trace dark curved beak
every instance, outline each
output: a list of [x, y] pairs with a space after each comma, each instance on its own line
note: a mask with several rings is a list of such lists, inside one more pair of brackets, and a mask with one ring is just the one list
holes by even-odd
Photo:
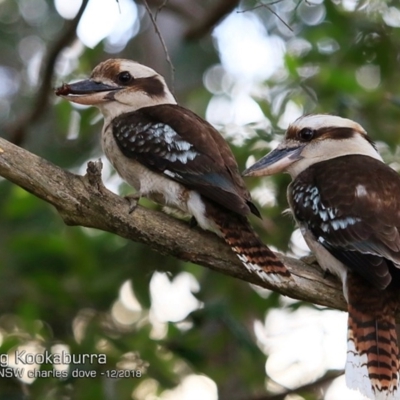
[[94, 105], [108, 101], [113, 99], [108, 97], [110, 93], [122, 89], [118, 86], [110, 85], [106, 84], [89, 79], [69, 84], [64, 84], [60, 87], [55, 90], [55, 95], [63, 97], [70, 101], [81, 104], [90, 105]]
[[88, 94], [109, 91], [121, 89], [117, 86], [114, 86], [105, 84], [91, 80], [92, 79], [88, 79], [69, 84], [64, 84], [60, 87], [55, 90], [55, 94], [59, 96], [78, 95]]
[[242, 173], [243, 176], [266, 176], [273, 175], [277, 173], [285, 171], [291, 164], [301, 158], [301, 153], [304, 147], [304, 145], [294, 147], [290, 148], [285, 147], [283, 148], [277, 148], [262, 158]]

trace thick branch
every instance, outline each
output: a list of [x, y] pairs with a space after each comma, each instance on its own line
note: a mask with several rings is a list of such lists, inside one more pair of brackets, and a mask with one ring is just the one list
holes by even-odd
[[171, 217], [161, 212], [153, 211], [138, 206], [133, 213], [129, 214], [126, 200], [110, 192], [102, 185], [100, 175], [101, 167], [100, 163], [89, 163], [88, 174], [82, 177], [63, 170], [41, 158], [0, 138], [0, 175], [56, 207], [66, 224], [90, 227], [110, 232], [131, 240], [142, 243], [163, 254], [172, 255], [182, 260], [192, 262], [257, 285], [272, 289], [290, 297], [339, 309], [346, 309], [340, 283], [332, 277], [324, 277], [317, 265], [279, 255], [294, 277], [295, 283], [273, 287], [247, 271], [227, 245], [212, 233], [190, 228], [188, 224]]

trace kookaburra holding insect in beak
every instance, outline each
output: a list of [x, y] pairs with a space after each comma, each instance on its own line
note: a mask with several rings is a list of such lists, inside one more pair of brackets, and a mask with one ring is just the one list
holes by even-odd
[[161, 204], [172, 207], [192, 216], [202, 228], [216, 232], [225, 240], [249, 270], [258, 274], [266, 281], [281, 282], [290, 278], [290, 273], [272, 252], [262, 243], [248, 223], [246, 216], [251, 213], [259, 215], [239, 174], [237, 164], [229, 147], [220, 134], [208, 123], [192, 112], [178, 105], [162, 77], [150, 68], [129, 60], [113, 59], [101, 63], [93, 71], [89, 79], [70, 84], [65, 84], [57, 90], [56, 94], [76, 103], [97, 106], [104, 116], [104, 125], [102, 133], [102, 144], [104, 152], [121, 177], [138, 191], [138, 197], [145, 196]]
[[339, 276], [343, 282], [344, 294], [348, 303], [348, 344], [346, 368], [346, 382], [350, 388], [359, 390], [370, 399], [389, 400], [400, 399], [399, 380], [399, 353], [397, 341], [395, 318], [399, 303], [400, 283], [400, 176], [383, 162], [373, 143], [359, 124], [351, 120], [329, 115], [308, 115], [298, 119], [288, 128], [284, 140], [278, 147], [245, 171], [244, 176], [263, 176], [285, 171], [291, 175], [292, 181], [288, 189], [288, 201], [295, 219], [308, 245], [315, 255], [321, 267]]

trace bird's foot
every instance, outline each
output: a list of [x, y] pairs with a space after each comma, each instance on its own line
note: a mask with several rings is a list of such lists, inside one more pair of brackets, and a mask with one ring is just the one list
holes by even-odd
[[136, 193], [125, 196], [124, 197], [127, 201], [129, 205], [129, 209], [128, 210], [129, 214], [133, 213], [133, 212], [136, 208], [141, 197], [141, 193], [137, 192], [139, 193]]

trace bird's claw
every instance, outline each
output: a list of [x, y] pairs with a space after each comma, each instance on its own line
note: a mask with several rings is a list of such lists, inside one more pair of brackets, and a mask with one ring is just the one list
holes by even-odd
[[129, 214], [133, 213], [133, 212], [136, 208], [140, 199], [141, 195], [140, 193], [133, 193], [135, 194], [131, 194], [123, 197], [127, 200], [128, 204], [129, 202], [129, 207], [128, 212]]

